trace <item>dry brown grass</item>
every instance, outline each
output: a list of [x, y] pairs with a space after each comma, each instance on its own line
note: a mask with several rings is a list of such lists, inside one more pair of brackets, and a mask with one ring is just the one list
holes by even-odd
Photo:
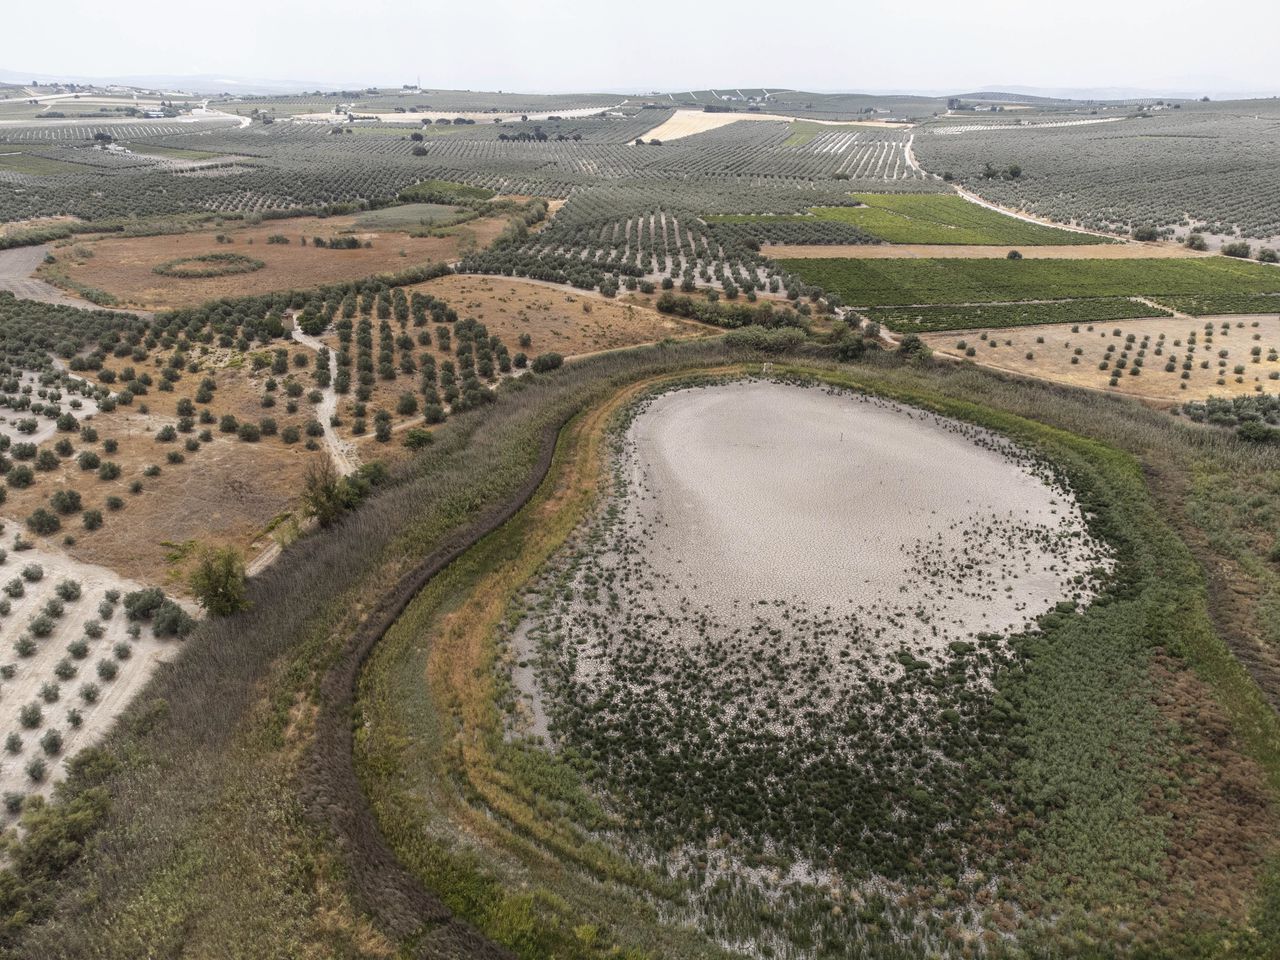
[[[432, 280], [411, 288], [446, 300], [462, 318], [471, 317], [484, 324], [492, 335], [498, 335], [513, 353], [521, 350], [530, 356], [553, 351], [568, 357], [648, 343], [668, 338], [686, 338], [706, 335], [709, 327], [658, 313], [649, 306], [653, 298], [638, 294], [613, 300], [558, 285], [543, 285], [523, 280], [489, 276], [453, 275]], [[518, 346], [519, 335], [529, 333], [533, 343], [527, 348]]]
[[[122, 305], [154, 310], [198, 305], [210, 299], [259, 294], [279, 290], [300, 289], [398, 271], [428, 262], [455, 260], [472, 247], [485, 247], [507, 226], [506, 217], [482, 218], [448, 230], [447, 236], [414, 238], [403, 232], [356, 230], [356, 215], [321, 219], [310, 217], [268, 221], [260, 224], [229, 223], [188, 233], [153, 237], [81, 239], [56, 249], [57, 265], [73, 281], [113, 294]], [[267, 266], [253, 272], [213, 278], [182, 279], [157, 275], [153, 267], [170, 260], [213, 253], [236, 253], [263, 261]], [[311, 242], [315, 236], [330, 238], [346, 233], [371, 242], [373, 247], [350, 250], [316, 249]], [[277, 234], [289, 237], [289, 244], [266, 244], [267, 237]], [[215, 236], [221, 234], [232, 239], [232, 243], [218, 243]], [[92, 256], [76, 256], [77, 250]]]
[[[970, 360], [986, 367], [1073, 386], [1104, 390], [1148, 400], [1185, 402], [1215, 396], [1232, 396], [1280, 390], [1280, 380], [1270, 380], [1269, 374], [1280, 371], [1280, 361], [1266, 360], [1272, 348], [1280, 349], [1280, 316], [1207, 317], [1201, 318], [1176, 317], [1110, 321], [1078, 325], [1079, 333], [1072, 333], [1072, 325], [1062, 324], [924, 334], [921, 338], [933, 351], [959, 359], [965, 358], [960, 341], [977, 350]], [[1115, 368], [1098, 369], [1103, 358], [1118, 356], [1130, 332], [1140, 341], [1150, 335], [1150, 344], [1140, 376], [1123, 371], [1115, 388], [1108, 385]], [[1181, 379], [1189, 336], [1196, 334], [1196, 349], [1188, 379]], [[1262, 350], [1260, 362], [1253, 364], [1250, 350], [1257, 345]], [[1205, 339], [1205, 324], [1213, 323], [1213, 340]], [[1164, 334], [1163, 355], [1155, 356], [1154, 349]], [[1070, 363], [1076, 348], [1083, 350], [1076, 364]], [[1219, 360], [1226, 359], [1225, 375], [1219, 375]], [[1174, 360], [1175, 371], [1165, 372], [1165, 363]], [[1222, 323], [1230, 323], [1229, 334], [1222, 335]], [[1244, 374], [1234, 374], [1236, 365], [1244, 365]], [[1111, 344], [1117, 346], [1113, 355], [1105, 352]], [[1210, 368], [1204, 370], [1200, 364], [1207, 359]]]
[[[194, 452], [184, 452], [184, 464], [167, 464], [164, 454], [182, 444], [158, 444], [153, 437], [159, 418], [114, 412], [93, 418], [101, 437], [118, 440], [117, 453], [105, 454], [100, 444], [75, 443], [77, 450], [94, 448], [103, 459], [118, 463], [122, 469], [119, 479], [105, 482], [93, 471], [82, 471], [71, 457], [56, 471], [37, 474], [37, 482], [25, 490], [10, 490], [3, 511], [17, 528], [59, 488], [79, 491], [85, 509], [101, 509], [105, 519], [100, 530], [85, 530], [78, 514], [63, 518], [63, 529], [50, 540], [59, 545], [65, 533], [75, 537], [75, 545], [63, 548], [78, 560], [105, 566], [127, 577], [145, 582], [160, 583], [182, 590], [186, 563], [193, 558], [180, 547], [191, 540], [203, 544], [231, 544], [251, 554], [250, 549], [276, 517], [291, 510], [303, 485], [307, 463], [325, 453], [307, 451], [302, 444], [287, 446], [274, 437], [250, 444], [215, 431], [213, 440]], [[104, 508], [107, 496], [124, 499], [125, 508], [114, 512]], [[145, 478], [142, 471], [151, 464], [161, 465], [161, 475]], [[130, 494], [128, 486], [137, 479], [143, 483], [142, 493]]]
[[[1172, 845], [1166, 863], [1165, 901], [1177, 909], [1208, 909], [1216, 916], [1245, 921], [1256, 895], [1256, 878], [1277, 848], [1277, 809], [1259, 765], [1248, 756], [1225, 711], [1206, 684], [1180, 660], [1159, 657], [1151, 670], [1158, 690], [1156, 705], [1165, 720], [1194, 735], [1189, 736], [1179, 767], [1169, 772], [1183, 788], [1170, 813], [1183, 829], [1171, 832]], [[1156, 808], [1167, 800], [1162, 793], [1148, 797], [1147, 803]]]
[[16, 233], [23, 233], [29, 230], [81, 222], [79, 217], [68, 215], [41, 217], [25, 220], [0, 223], [0, 238]]
[[[245, 551], [249, 560], [270, 543], [264, 534], [273, 521], [294, 508], [309, 462], [326, 453], [305, 450], [304, 441], [286, 446], [277, 435], [252, 444], [220, 432], [217, 424], [202, 425], [171, 443], [156, 442], [156, 434], [163, 426], [177, 423], [177, 401], [194, 396], [201, 379], [211, 375], [218, 385], [211, 403], [196, 408], [256, 423], [269, 415], [282, 428], [291, 424], [301, 428], [313, 415], [312, 405], [301, 396], [296, 414], [287, 413], [282, 374], [275, 407], [267, 409], [260, 405], [270, 373], [266, 368], [255, 373], [243, 355], [228, 351], [215, 351], [203, 358], [200, 372], [186, 372], [170, 394], [152, 388], [129, 406], [83, 420], [98, 431], [99, 441], [87, 444], [76, 434], [59, 434], [40, 446], [48, 449], [63, 435], [71, 439], [76, 452], [56, 471], [36, 473], [36, 484], [24, 490], [10, 489], [2, 512], [19, 525], [59, 487], [79, 491], [85, 509], [102, 509], [105, 524], [97, 531], [84, 530], [79, 514], [63, 518], [63, 529], [51, 539], [58, 544], [67, 532], [77, 539], [67, 550], [75, 559], [106, 566], [130, 578], [167, 585], [181, 592], [190, 554], [175, 547], [193, 540], [203, 544], [231, 544]], [[102, 481], [95, 471], [82, 471], [74, 458], [85, 449], [122, 467], [118, 480]], [[193, 452], [184, 450], [183, 441], [211, 429], [214, 439]], [[104, 507], [108, 495], [123, 498], [125, 508], [115, 513]], [[290, 367], [291, 374], [310, 389], [309, 370]], [[185, 459], [182, 464], [168, 464], [166, 454], [181, 450]], [[160, 465], [160, 476], [144, 477], [143, 470], [150, 465]], [[118, 442], [116, 453], [106, 453], [102, 443], [109, 438]], [[130, 494], [129, 485], [141, 479], [143, 492]], [[146, 368], [159, 380], [150, 364], [133, 364], [139, 372]], [[314, 354], [295, 344], [290, 353]], [[129, 364], [117, 360], [108, 364], [118, 370]]]

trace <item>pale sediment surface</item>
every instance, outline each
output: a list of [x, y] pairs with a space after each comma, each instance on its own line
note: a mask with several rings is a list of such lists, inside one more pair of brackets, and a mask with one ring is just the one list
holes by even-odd
[[[589, 760], [591, 787], [625, 827], [601, 832], [632, 857], [689, 883], [688, 914], [713, 929], [734, 930], [747, 902], [808, 918], [813, 884], [847, 887], [861, 897], [902, 896], [923, 862], [955, 883], [970, 875], [972, 837], [1002, 816], [995, 794], [985, 804], [978, 784], [1011, 759], [998, 683], [1021, 655], [1010, 639], [1046, 612], [1089, 603], [1114, 562], [1050, 464], [999, 434], [875, 397], [774, 381], [740, 381], [658, 394], [636, 409], [615, 450], [614, 492], [545, 571], [507, 648], [514, 702], [508, 728]], [[918, 915], [909, 909], [892, 922], [912, 929]]]
[[[619, 485], [608, 508], [589, 524], [581, 546], [560, 560], [570, 568], [551, 611], [522, 625], [513, 639], [518, 665], [511, 678], [521, 698], [515, 728], [543, 737], [548, 734], [546, 687], [566, 683], [552, 701], [583, 703], [600, 696], [610, 713], [619, 707], [609, 692], [619, 683], [670, 705], [697, 686], [757, 711], [776, 735], [800, 734], [818, 711], [869, 709], [855, 690], [872, 678], [892, 679], [918, 663], [942, 663], [960, 645], [1019, 632], [1060, 602], [1087, 603], [1111, 563], [1107, 548], [1093, 538], [1075, 501], [1044, 462], [990, 431], [870, 396], [767, 381], [747, 381], [670, 392], [649, 400], [628, 426], [615, 466]], [[525, 666], [538, 643], [544, 648], [542, 677]]]
[[[1098, 564], [1102, 556], [1068, 494], [1048, 481], [1042, 466], [990, 432], [866, 396], [760, 381], [675, 392], [655, 398], [628, 430], [629, 515], [656, 534], [638, 542], [656, 568], [697, 590], [699, 599], [718, 604], [778, 599], [847, 612], [929, 609], [931, 622], [948, 625], [948, 632], [1008, 632], [1076, 592], [1072, 579]], [[944, 641], [916, 619], [911, 627], [887, 628], [884, 636], [934, 647]]]

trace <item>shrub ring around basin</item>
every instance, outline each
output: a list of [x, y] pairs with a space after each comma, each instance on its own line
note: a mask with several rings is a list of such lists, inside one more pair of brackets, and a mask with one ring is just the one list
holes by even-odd
[[209, 278], [248, 273], [261, 269], [266, 265], [263, 261], [236, 253], [215, 253], [206, 255], [180, 258], [164, 262], [153, 268], [154, 272], [163, 276], [178, 278]]

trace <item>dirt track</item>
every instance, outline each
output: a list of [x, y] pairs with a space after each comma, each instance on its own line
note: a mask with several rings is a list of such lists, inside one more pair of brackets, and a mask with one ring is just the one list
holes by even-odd
[[43, 261], [49, 247], [45, 245], [21, 247], [0, 251], [0, 291], [9, 291], [19, 298], [60, 305], [89, 309], [96, 308], [94, 304], [68, 295], [53, 285], [32, 276]]

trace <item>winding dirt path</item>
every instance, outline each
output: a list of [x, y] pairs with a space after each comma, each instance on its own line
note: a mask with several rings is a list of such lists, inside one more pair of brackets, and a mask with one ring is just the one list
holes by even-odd
[[360, 464], [353, 445], [341, 439], [330, 422], [337, 409], [337, 396], [333, 384], [337, 374], [335, 353], [331, 350], [318, 338], [305, 334], [295, 325], [291, 333], [293, 340], [319, 354], [322, 349], [326, 349], [328, 354], [330, 381], [329, 385], [322, 389], [323, 398], [317, 409], [317, 418], [324, 430], [323, 438], [334, 466], [341, 476], [350, 476]]
[[69, 295], [57, 287], [34, 275], [50, 250], [50, 244], [41, 244], [0, 250], [0, 291], [7, 291], [21, 299], [88, 310], [103, 309], [121, 313], [127, 313], [147, 319], [153, 318], [154, 312], [103, 306]]

